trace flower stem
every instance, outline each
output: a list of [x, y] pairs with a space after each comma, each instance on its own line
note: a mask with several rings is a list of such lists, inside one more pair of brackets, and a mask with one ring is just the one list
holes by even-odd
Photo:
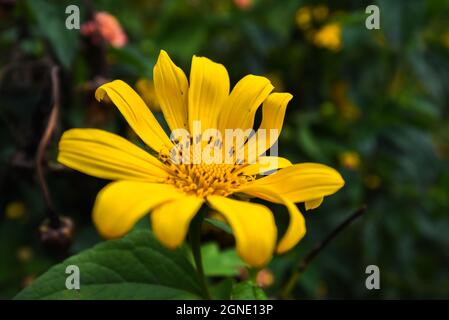
[[312, 261], [337, 235], [365, 212], [367, 208], [366, 205], [363, 205], [335, 228], [324, 240], [316, 244], [314, 248], [301, 260], [297, 264], [293, 272], [287, 281], [281, 292], [280, 297], [283, 299], [289, 299], [293, 290], [295, 287], [300, 277], [304, 272], [308, 266]]
[[259, 271], [259, 269], [255, 268], [248, 268], [248, 279], [255, 283], [256, 285], [257, 281], [257, 275]]
[[191, 247], [196, 267], [201, 287], [202, 287], [204, 298], [209, 300], [212, 299], [208, 288], [207, 281], [205, 276], [202, 261], [200, 236], [201, 238], [201, 228], [204, 216], [204, 214], [201, 210], [192, 221], [190, 228], [190, 237]]

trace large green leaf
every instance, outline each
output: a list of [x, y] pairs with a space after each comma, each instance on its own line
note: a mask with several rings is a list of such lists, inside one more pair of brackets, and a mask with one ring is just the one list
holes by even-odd
[[49, 42], [60, 63], [66, 68], [69, 68], [78, 50], [79, 44], [79, 30], [70, 30], [66, 28], [65, 21], [68, 16], [65, 12], [66, 6], [73, 4], [73, 1], [60, 1], [62, 2], [39, 0], [26, 1], [33, 17], [35, 17], [39, 31]]
[[232, 291], [234, 286], [236, 282], [236, 280], [232, 278], [225, 278], [225, 279], [214, 285], [210, 286], [210, 292], [211, 294], [213, 299], [222, 300], [229, 300], [231, 297]]
[[245, 267], [245, 264], [238, 256], [235, 249], [228, 249], [221, 251], [216, 243], [208, 243], [203, 245], [201, 249], [202, 253], [203, 263], [205, 274], [208, 276], [235, 276], [239, 274], [240, 269]]
[[252, 281], [250, 279], [246, 281], [235, 284], [232, 291], [231, 298], [233, 300], [263, 300], [267, 299], [265, 292]]
[[[195, 299], [201, 297], [201, 291], [194, 268], [181, 250], [171, 251], [163, 248], [148, 230], [138, 230], [121, 239], [107, 241], [68, 259], [50, 269], [29, 286], [17, 295], [15, 299]], [[65, 284], [67, 275], [65, 271], [68, 265], [75, 265], [79, 267], [80, 273], [80, 290], [67, 290]]]

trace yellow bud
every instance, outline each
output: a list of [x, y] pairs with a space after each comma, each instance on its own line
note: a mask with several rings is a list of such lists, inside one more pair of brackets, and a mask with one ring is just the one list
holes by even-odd
[[15, 201], [8, 203], [5, 209], [5, 214], [8, 219], [18, 219], [24, 216], [26, 209], [24, 203], [19, 201]]
[[25, 263], [31, 261], [33, 257], [33, 252], [31, 248], [27, 246], [22, 246], [24, 247], [19, 247], [16, 254], [17, 259], [21, 262]]
[[312, 15], [311, 10], [309, 7], [305, 6], [306, 7], [301, 7], [301, 8], [297, 10], [295, 20], [296, 18], [296, 23], [299, 28], [304, 29], [308, 29], [311, 25], [312, 19]]
[[357, 152], [353, 151], [346, 151], [348, 152], [343, 152], [340, 156], [340, 162], [343, 167], [354, 170], [359, 168], [360, 164], [360, 156]]
[[320, 29], [316, 33], [314, 37], [314, 43], [316, 46], [328, 49], [332, 51], [339, 51], [342, 45], [341, 42], [341, 37], [342, 29], [339, 23], [331, 23], [324, 26]]

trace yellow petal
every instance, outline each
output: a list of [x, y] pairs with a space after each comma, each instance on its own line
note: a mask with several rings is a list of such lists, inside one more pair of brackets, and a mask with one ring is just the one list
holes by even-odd
[[120, 237], [129, 232], [136, 222], [145, 215], [152, 209], [166, 202], [181, 198], [186, 195], [179, 191], [174, 187], [170, 185], [131, 181], [117, 181], [109, 184], [101, 190], [97, 196], [93, 210], [93, 220], [96, 227], [100, 234], [107, 238], [115, 238]]
[[245, 192], [256, 192], [259, 194], [263, 194], [277, 200], [277, 202], [284, 204], [287, 208], [290, 216], [289, 225], [285, 233], [282, 237], [278, 244], [276, 251], [278, 253], [284, 253], [292, 248], [305, 236], [306, 230], [305, 220], [302, 214], [294, 203], [281, 195], [278, 194], [274, 191], [267, 188], [254, 186], [248, 188]]
[[338, 191], [344, 185], [344, 181], [340, 174], [334, 169], [325, 165], [314, 163], [301, 163], [280, 170], [273, 174], [256, 180], [241, 187], [238, 191], [248, 193], [254, 196], [273, 202], [280, 202], [276, 199], [269, 196], [246, 190], [250, 187], [256, 186], [268, 188], [283, 196], [290, 201], [295, 202], [304, 202], [330, 195]]
[[190, 75], [190, 85], [188, 98], [189, 104], [188, 116], [191, 133], [193, 130], [193, 121], [197, 120], [201, 121], [201, 129], [203, 131], [209, 128], [217, 128], [217, 121], [218, 115], [225, 101], [229, 94], [230, 83], [228, 74], [226, 68], [222, 65], [214, 62], [204, 57], [199, 57], [193, 56]]
[[293, 202], [289, 201], [285, 198], [281, 198], [284, 200], [284, 204], [287, 208], [289, 212], [290, 218], [289, 224], [288, 228], [282, 238], [278, 244], [276, 252], [280, 254], [285, 252], [291, 249], [303, 238], [306, 233], [306, 229], [305, 220], [302, 214], [297, 207]]
[[[262, 122], [256, 134], [249, 139], [245, 148], [251, 150], [256, 150], [256, 149], [251, 149], [255, 143], [257, 145], [257, 155], [263, 154], [277, 141], [282, 129], [286, 109], [288, 102], [294, 97], [288, 93], [271, 93], [263, 104], [262, 111]], [[266, 131], [262, 137], [261, 130]]]
[[269, 209], [262, 205], [248, 202], [231, 199], [220, 196], [209, 196], [207, 199], [210, 206], [215, 210], [219, 211], [226, 219], [233, 230], [235, 236], [237, 251], [241, 258], [250, 265], [254, 267], [261, 267], [269, 262], [273, 253], [276, 240], [277, 232], [273, 215]]
[[157, 97], [166, 121], [172, 131], [176, 129], [185, 128], [187, 129], [187, 114], [188, 80], [182, 69], [176, 66], [165, 51], [161, 50], [158, 60], [153, 71], [153, 79]]
[[106, 94], [118, 108], [128, 123], [138, 136], [150, 147], [157, 152], [158, 152], [165, 148], [170, 150], [173, 146], [173, 145], [160, 125], [150, 110], [140, 96], [127, 84], [120, 80], [116, 80], [105, 84], [97, 89], [95, 95], [97, 100], [101, 101]]
[[287, 167], [293, 165], [288, 159], [280, 157], [270, 156], [263, 156], [258, 158], [257, 162], [246, 166], [238, 171], [246, 175], [254, 175], [266, 173], [266, 172]]
[[193, 196], [185, 196], [185, 197], [168, 202], [161, 205], [154, 209], [150, 216], [151, 217], [152, 229], [157, 239], [164, 245], [169, 248], [173, 249], [179, 246], [183, 241], [187, 233], [192, 218], [194, 217], [204, 201], [203, 199]]
[[319, 198], [308, 201], [305, 202], [305, 209], [308, 210], [314, 209], [319, 207], [322, 203], [324, 199], [324, 197], [320, 197], [322, 198]]
[[223, 133], [225, 129], [240, 129], [244, 130], [253, 128], [255, 114], [258, 108], [267, 97], [273, 89], [273, 87], [268, 79], [264, 77], [252, 75], [247, 75], [238, 82], [233, 89], [226, 102], [219, 119], [219, 128]]
[[58, 161], [66, 166], [89, 175], [105, 179], [117, 180], [122, 179], [152, 181], [154, 182], [163, 180], [167, 175], [163, 164], [158, 160], [147, 152], [119, 136], [102, 130], [94, 129], [71, 129], [64, 133], [59, 143], [59, 148]]

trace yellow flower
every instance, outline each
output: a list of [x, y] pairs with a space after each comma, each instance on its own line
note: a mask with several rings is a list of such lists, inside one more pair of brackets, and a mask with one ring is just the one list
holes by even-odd
[[340, 156], [340, 162], [343, 167], [350, 169], [358, 169], [360, 165], [360, 156], [357, 152], [353, 151], [346, 151], [348, 152], [343, 152]]
[[150, 108], [152, 111], [156, 112], [160, 112], [161, 110], [156, 94], [153, 81], [149, 79], [141, 78], [136, 82], [136, 87], [137, 91], [142, 97], [145, 102]]
[[24, 247], [19, 247], [17, 251], [17, 259], [21, 262], [25, 263], [31, 261], [33, 258], [33, 251], [30, 247], [26, 246], [22, 246]]
[[5, 214], [8, 219], [16, 219], [20, 218], [25, 214], [26, 210], [24, 203], [19, 201], [14, 201], [9, 203], [8, 203], [5, 209]]
[[449, 31], [445, 31], [447, 32], [444, 32], [441, 38], [442, 43], [448, 50], [449, 48]]
[[[324, 197], [333, 194], [345, 184], [341, 176], [335, 169], [316, 163], [291, 164], [287, 159], [273, 156], [261, 156], [254, 162], [249, 161], [250, 153], [232, 163], [177, 163], [168, 155], [180, 145], [178, 140], [171, 141], [140, 96], [127, 84], [118, 79], [97, 88], [96, 98], [102, 101], [107, 95], [120, 111], [131, 127], [155, 155], [147, 152], [118, 135], [95, 129], [71, 129], [64, 133], [59, 144], [58, 162], [79, 171], [97, 177], [116, 181], [111, 183], [99, 192], [93, 210], [94, 223], [101, 234], [108, 238], [120, 237], [127, 233], [139, 219], [151, 212], [150, 217], [154, 234], [161, 243], [169, 248], [176, 248], [183, 242], [191, 221], [203, 204], [221, 213], [233, 230], [238, 254], [250, 265], [257, 267], [263, 266], [271, 259], [273, 252], [283, 253], [295, 246], [306, 233], [304, 218], [294, 203], [305, 203], [306, 209], [313, 209], [320, 205]], [[265, 148], [258, 148], [258, 154], [262, 154], [273, 145], [281, 130], [287, 104], [293, 96], [288, 93], [271, 93], [273, 87], [268, 79], [250, 74], [241, 79], [230, 92], [230, 81], [225, 67], [204, 57], [193, 56], [189, 82], [183, 71], [175, 65], [165, 51], [161, 51], [154, 69], [153, 79], [157, 97], [166, 121], [172, 133], [180, 129], [194, 133], [196, 121], [201, 121], [202, 128], [218, 128], [220, 133], [228, 129], [244, 129], [253, 128], [255, 113], [262, 103], [262, 122], [257, 132], [264, 129], [277, 129], [275, 136], [267, 135]], [[272, 212], [265, 205], [239, 200], [239, 193], [286, 205], [290, 215], [289, 226], [277, 244], [277, 230]], [[256, 134], [238, 147], [247, 151], [260, 135]], [[263, 177], [259, 175], [263, 168], [267, 171], [277, 169], [281, 170]], [[203, 138], [202, 134], [189, 138], [189, 145]], [[208, 138], [204, 143], [206, 147], [218, 142]]]
[[306, 6], [299, 8], [296, 12], [295, 18], [297, 26], [302, 29], [307, 29], [311, 26], [312, 20], [312, 11], [310, 7]]
[[331, 23], [324, 26], [319, 30], [315, 33], [314, 40], [315, 45], [321, 47], [326, 48], [333, 51], [339, 51], [341, 48], [341, 28], [340, 24], [336, 23]]

